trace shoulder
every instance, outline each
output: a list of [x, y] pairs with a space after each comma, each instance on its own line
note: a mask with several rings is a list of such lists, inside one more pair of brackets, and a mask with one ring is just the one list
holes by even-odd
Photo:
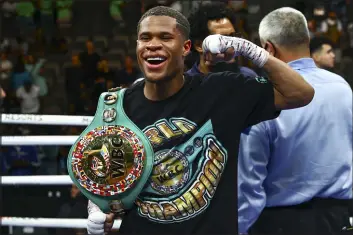
[[251, 69], [246, 67], [241, 66], [240, 68], [240, 72], [245, 75], [248, 76], [252, 77], [256, 77], [257, 75], [257, 73]]
[[206, 75], [204, 75], [204, 79], [202, 79], [206, 82], [212, 82], [216, 81], [218, 83], [224, 83], [235, 81], [238, 79], [245, 79], [250, 78], [241, 73], [237, 73], [229, 71], [226, 71], [224, 72], [210, 73]]
[[141, 92], [143, 92], [143, 88], [145, 83], [145, 79], [144, 78], [140, 78], [136, 80], [130, 87], [126, 88], [125, 94], [124, 96], [128, 98], [129, 98], [138, 94]]
[[[316, 72], [315, 73], [315, 77], [316, 75], [318, 79], [314, 79], [311, 75], [308, 82], [310, 83], [317, 84], [315, 83], [322, 84], [342, 84], [348, 87], [349, 87], [349, 85], [347, 81], [341, 76], [337, 74], [324, 69], [319, 68], [318, 67]], [[305, 73], [303, 76], [306, 77]]]
[[226, 72], [212, 73], [206, 75], [204, 81], [213, 87], [218, 88], [216, 87], [221, 87], [222, 90], [234, 90], [232, 91], [239, 90], [245, 90], [242, 92], [246, 92], [246, 90], [251, 89], [261, 89], [264, 87], [271, 87], [272, 89], [272, 84], [268, 79], [264, 77], [254, 76], [247, 76], [242, 73], [238, 73], [227, 71]]
[[133, 85], [134, 85], [142, 81], [144, 81], [144, 80], [143, 76], [142, 78], [139, 78], [134, 81]]
[[269, 122], [273, 120], [267, 120], [269, 121], [264, 121], [252, 126], [247, 127], [246, 129], [242, 131], [242, 134], [246, 136], [257, 135], [268, 135], [268, 131], [270, 128]]

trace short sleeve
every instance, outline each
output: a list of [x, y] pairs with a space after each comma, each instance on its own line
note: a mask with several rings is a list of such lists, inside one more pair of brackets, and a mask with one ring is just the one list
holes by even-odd
[[[276, 109], [275, 105], [274, 96], [274, 91], [272, 83], [266, 78], [257, 76], [255, 77], [247, 77], [242, 74], [238, 74], [227, 72], [223, 73], [228, 77], [227, 79], [230, 84], [227, 85], [229, 90], [229, 96], [233, 101], [233, 107], [235, 111], [235, 115], [237, 120], [242, 123], [242, 128], [244, 129], [255, 124], [278, 117], [279, 113]], [[228, 96], [224, 98], [229, 99]]]

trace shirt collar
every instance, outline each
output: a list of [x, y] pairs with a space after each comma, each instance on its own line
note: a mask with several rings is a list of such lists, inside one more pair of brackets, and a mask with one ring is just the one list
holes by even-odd
[[289, 66], [294, 69], [297, 70], [308, 68], [317, 68], [317, 67], [313, 59], [311, 58], [300, 58], [302, 59], [295, 60], [288, 63]]

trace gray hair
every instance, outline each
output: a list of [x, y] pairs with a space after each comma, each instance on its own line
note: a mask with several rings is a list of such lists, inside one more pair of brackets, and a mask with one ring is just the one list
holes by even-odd
[[295, 9], [288, 7], [284, 7], [275, 10], [271, 12], [264, 17], [260, 23], [259, 28], [259, 36], [262, 44], [269, 41], [276, 45], [280, 46], [289, 47], [298, 46], [309, 42], [310, 40], [309, 31], [306, 18], [301, 12]]

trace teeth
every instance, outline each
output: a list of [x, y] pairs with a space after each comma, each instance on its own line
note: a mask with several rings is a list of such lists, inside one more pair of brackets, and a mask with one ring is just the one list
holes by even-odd
[[151, 57], [146, 59], [148, 60], [146, 61], [164, 61], [165, 59], [161, 57]]

